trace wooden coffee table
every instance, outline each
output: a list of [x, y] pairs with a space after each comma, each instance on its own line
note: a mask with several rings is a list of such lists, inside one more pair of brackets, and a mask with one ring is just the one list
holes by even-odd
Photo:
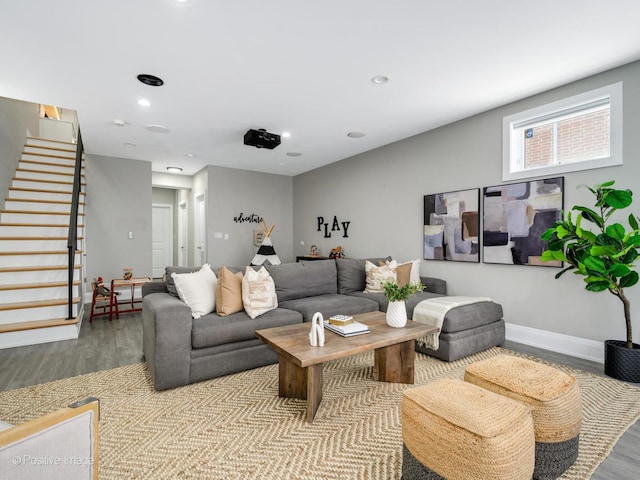
[[256, 331], [256, 335], [263, 341], [273, 347], [279, 354], [279, 396], [289, 398], [307, 399], [307, 421], [312, 422], [322, 399], [322, 375], [324, 362], [351, 356], [375, 349], [373, 379], [379, 381], [414, 384], [415, 339], [438, 331], [439, 329], [409, 320], [404, 328], [394, 328], [387, 326], [384, 312], [373, 312], [354, 316], [355, 320], [368, 325], [372, 333], [349, 337], [344, 337], [325, 329], [325, 343], [323, 347], [311, 347], [308, 335], [312, 324], [306, 323], [266, 329]]

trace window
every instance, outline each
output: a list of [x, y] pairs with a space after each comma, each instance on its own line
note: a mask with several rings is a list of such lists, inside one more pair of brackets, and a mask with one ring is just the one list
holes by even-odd
[[503, 118], [503, 177], [504, 181], [597, 168], [622, 164], [622, 81], [599, 89], [509, 116]]

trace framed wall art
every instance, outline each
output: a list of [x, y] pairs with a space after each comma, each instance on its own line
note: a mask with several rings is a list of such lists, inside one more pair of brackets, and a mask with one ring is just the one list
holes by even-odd
[[483, 188], [483, 230], [482, 234], [483, 252], [483, 263], [490, 263], [562, 267], [562, 262], [558, 261], [542, 262], [540, 258], [547, 242], [542, 242], [541, 235], [557, 221], [561, 220], [564, 200], [564, 176]]
[[479, 239], [479, 204], [480, 188], [434, 194], [424, 195], [423, 251], [423, 258], [429, 260], [442, 260], [472, 262], [480, 262]]

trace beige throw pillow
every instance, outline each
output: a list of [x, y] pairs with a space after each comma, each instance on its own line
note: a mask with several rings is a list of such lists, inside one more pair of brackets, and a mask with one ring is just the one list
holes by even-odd
[[171, 276], [174, 282], [179, 298], [191, 308], [193, 318], [199, 318], [214, 311], [215, 307], [217, 279], [209, 264], [205, 264], [196, 272], [180, 274], [173, 272]]
[[366, 259], [365, 264], [366, 285], [364, 293], [380, 293], [384, 292], [382, 284], [387, 281], [397, 281], [397, 275], [396, 271], [397, 267], [397, 262], [393, 260], [382, 266], [377, 266]]
[[274, 281], [264, 266], [259, 271], [255, 271], [252, 267], [247, 267], [242, 282], [242, 298], [245, 311], [252, 319], [269, 311], [277, 308], [278, 304]]
[[220, 268], [218, 274], [218, 281], [216, 293], [216, 311], [219, 316], [224, 316], [239, 312], [243, 310], [242, 293], [242, 273], [238, 272], [234, 274], [223, 265]]

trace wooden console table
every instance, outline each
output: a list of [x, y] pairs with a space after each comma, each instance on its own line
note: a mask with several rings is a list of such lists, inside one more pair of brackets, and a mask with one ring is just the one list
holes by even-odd
[[[135, 287], [152, 280], [148, 277], [143, 277], [141, 278], [133, 278], [129, 280], [119, 279], [112, 279], [111, 282], [110, 308], [109, 319], [111, 322], [114, 311], [117, 319], [119, 319], [119, 314], [132, 312], [141, 311], [141, 307], [136, 308], [135, 304], [143, 302], [141, 298], [135, 299]], [[122, 289], [124, 288], [130, 288], [131, 298], [125, 301], [119, 302], [116, 293], [116, 289]], [[131, 308], [124, 310], [120, 310], [119, 305], [127, 305]]]

